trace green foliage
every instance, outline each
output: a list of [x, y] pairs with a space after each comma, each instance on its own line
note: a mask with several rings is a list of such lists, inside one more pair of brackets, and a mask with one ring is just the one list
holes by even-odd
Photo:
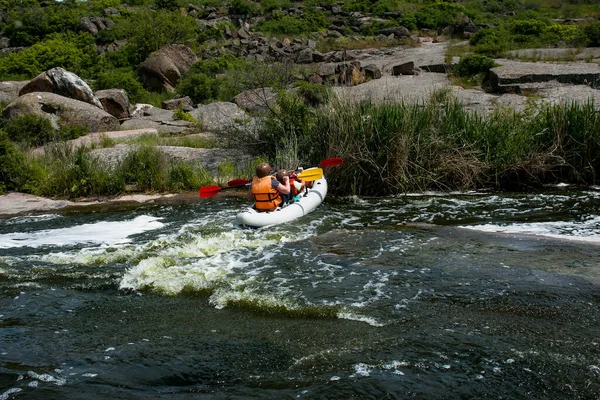
[[504, 51], [508, 50], [509, 46], [508, 38], [509, 36], [507, 32], [503, 30], [483, 29], [476, 32], [470, 39], [470, 45], [474, 46], [475, 52], [493, 57], [500, 56]]
[[495, 62], [490, 58], [484, 55], [480, 54], [470, 54], [460, 58], [459, 62], [456, 66], [454, 71], [458, 76], [465, 77], [476, 75], [482, 73], [486, 73], [491, 68], [495, 66]]
[[179, 0], [156, 0], [154, 1], [156, 9], [162, 9], [170, 11], [173, 11], [178, 9], [182, 6], [181, 5]]
[[[202, 60], [193, 64], [188, 74], [181, 80], [176, 89], [177, 93], [184, 96], [189, 96], [194, 103], [203, 103], [213, 100], [220, 100], [227, 101], [243, 90], [244, 82], [242, 77], [237, 76], [233, 79], [233, 75], [241, 71], [253, 70], [256, 66], [249, 62], [229, 55], [225, 55], [220, 57], [209, 60]], [[259, 86], [253, 86], [248, 88], [261, 87]]]
[[245, 0], [232, 0], [229, 4], [229, 15], [240, 15], [248, 17], [252, 16], [257, 12], [257, 7], [252, 2]]
[[121, 22], [125, 34], [128, 39], [127, 50], [131, 55], [131, 59], [138, 63], [143, 61], [153, 52], [168, 44], [192, 44], [196, 37], [199, 31], [199, 25], [194, 18], [183, 14], [179, 11], [157, 10], [143, 10], [136, 14], [134, 18], [127, 19]]
[[181, 108], [176, 108], [178, 109], [174, 110], [173, 117], [175, 119], [193, 123], [197, 124], [198, 122], [191, 114], [185, 111]]
[[306, 10], [303, 17], [286, 15], [281, 13], [274, 13], [267, 19], [258, 23], [255, 28], [257, 31], [279, 35], [306, 35], [306, 33], [324, 30], [327, 25], [327, 21], [323, 12], [317, 9], [311, 9]]
[[314, 115], [311, 109], [301, 96], [296, 91], [281, 91], [278, 96], [277, 106], [274, 112], [268, 115], [259, 134], [259, 138], [263, 152], [277, 165], [285, 168], [300, 164], [299, 155], [304, 154], [301, 149], [312, 148], [310, 142], [312, 127], [314, 123]]
[[102, 71], [98, 74], [94, 85], [96, 90], [117, 88], [124, 89], [127, 93], [131, 103], [137, 103], [141, 97], [146, 91], [139, 80], [137, 78], [137, 73], [129, 68], [116, 68]]
[[291, 1], [289, 0], [281, 0], [283, 1], [275, 0], [261, 0], [260, 3], [261, 8], [263, 13], [266, 14], [270, 13], [273, 11], [280, 9], [285, 10], [285, 9], [289, 9], [291, 6]]
[[546, 24], [542, 21], [534, 19], [526, 19], [520, 20], [513, 21], [511, 28], [511, 32], [515, 34], [522, 35], [540, 35], [546, 27]]
[[28, 147], [32, 147], [42, 146], [48, 143], [59, 140], [67, 140], [76, 138], [84, 135], [88, 133], [86, 128], [78, 126], [62, 127], [58, 130], [55, 130], [49, 120], [35, 115], [25, 115], [20, 117], [7, 120], [0, 120], [0, 126], [6, 133], [11, 141], [16, 142]]
[[415, 16], [418, 28], [439, 29], [460, 21], [461, 17], [466, 14], [466, 9], [462, 5], [454, 3], [436, 2], [435, 3], [423, 6], [416, 12]]
[[0, 79], [7, 80], [18, 78], [30, 79], [47, 70], [56, 67], [61, 67], [82, 77], [89, 76], [95, 68], [97, 55], [93, 37], [87, 33], [73, 34], [51, 34], [44, 40], [22, 51], [0, 57]]
[[137, 185], [137, 188], [142, 191], [155, 191], [165, 187], [167, 180], [164, 171], [168, 171], [168, 161], [165, 155], [160, 152], [157, 148], [148, 146], [141, 146], [135, 150], [130, 152], [122, 162], [122, 166], [126, 183]]
[[313, 107], [316, 107], [320, 105], [325, 104], [329, 101], [332, 95], [331, 88], [327, 86], [319, 84], [313, 84], [303, 81], [298, 86], [298, 95], [303, 99], [305, 103]]
[[0, 131], [0, 194], [4, 193], [7, 190], [16, 190], [20, 189], [20, 174], [24, 166], [24, 155], [10, 139], [7, 133], [1, 130]]
[[30, 46], [43, 39], [48, 35], [54, 33], [79, 32], [79, 19], [85, 15], [85, 7], [67, 7], [63, 5], [55, 4], [42, 7], [39, 5], [15, 8], [11, 9], [8, 15], [7, 22], [4, 28], [4, 35], [8, 37], [12, 46]]
[[596, 20], [590, 22], [584, 26], [583, 31], [588, 40], [589, 46], [594, 47], [600, 47], [600, 20]]

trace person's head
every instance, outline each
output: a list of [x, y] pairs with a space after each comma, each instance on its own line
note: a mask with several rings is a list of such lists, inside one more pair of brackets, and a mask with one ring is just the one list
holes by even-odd
[[256, 168], [256, 175], [259, 179], [260, 178], [264, 177], [270, 174], [271, 170], [270, 164], [262, 162], [264, 163], [260, 163]]
[[285, 169], [281, 169], [277, 171], [276, 175], [276, 179], [281, 182], [283, 182], [283, 179], [284, 177], [289, 175], [287, 171]]

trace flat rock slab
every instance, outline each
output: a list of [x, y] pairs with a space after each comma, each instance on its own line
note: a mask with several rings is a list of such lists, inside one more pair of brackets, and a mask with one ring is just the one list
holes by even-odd
[[[159, 150], [170, 157], [181, 160], [197, 162], [213, 176], [217, 175], [219, 171], [219, 167], [224, 163], [231, 163], [238, 169], [243, 170], [247, 168], [248, 164], [252, 162], [252, 157], [240, 151], [234, 149], [212, 148], [195, 148], [175, 146], [156, 146]], [[121, 144], [111, 148], [93, 149], [90, 154], [97, 157], [103, 161], [115, 165], [120, 164], [130, 151], [137, 147], [134, 145]]]
[[588, 85], [595, 88], [600, 86], [600, 66], [596, 64], [582, 62], [570, 63], [524, 62], [501, 59], [497, 59], [496, 62], [502, 65], [490, 69], [489, 79], [492, 86], [502, 92], [502, 86], [554, 81], [562, 83], [578, 85]]

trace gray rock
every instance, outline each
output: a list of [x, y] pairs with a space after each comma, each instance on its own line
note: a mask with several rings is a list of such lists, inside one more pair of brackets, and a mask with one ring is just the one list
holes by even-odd
[[97, 91], [95, 94], [103, 106], [104, 110], [115, 117], [119, 120], [129, 118], [130, 114], [129, 110], [130, 108], [130, 102], [126, 91], [122, 89], [107, 89]]
[[[158, 146], [157, 148], [167, 157], [171, 159], [182, 160], [188, 162], [197, 162], [211, 174], [214, 176], [218, 174], [219, 168], [224, 162], [231, 162], [238, 170], [244, 170], [249, 162], [252, 162], [252, 157], [239, 150], [233, 149], [211, 148], [212, 149], [195, 148], [172, 146]], [[104, 162], [113, 165], [119, 165], [129, 153], [139, 146], [131, 145], [121, 144], [110, 148], [93, 149], [89, 154]]]
[[82, 31], [89, 33], [95, 36], [96, 35], [98, 34], [98, 27], [93, 23], [89, 17], [81, 17], [79, 21], [79, 25]]
[[47, 119], [51, 121], [56, 128], [58, 124], [69, 125], [77, 125], [84, 126], [91, 132], [98, 132], [119, 130], [119, 123], [117, 119], [102, 109], [88, 103], [59, 95], [54, 93], [39, 92], [25, 94], [19, 97], [8, 105], [3, 112], [3, 117], [9, 119], [26, 115], [36, 115]]
[[184, 111], [188, 112], [194, 109], [194, 104], [189, 96], [185, 96], [185, 97], [166, 100], [162, 102], [162, 108], [168, 110], [175, 110], [180, 108]]
[[236, 104], [231, 102], [217, 102], [205, 105], [200, 105], [189, 113], [202, 124], [207, 131], [216, 132], [228, 131], [234, 129], [245, 129], [249, 124], [253, 124], [253, 119], [248, 116], [245, 111]]
[[7, 81], [3, 82], [0, 82], [0, 103], [9, 103], [13, 101], [19, 97], [19, 91], [30, 81]]
[[588, 85], [593, 88], [600, 88], [600, 66], [596, 64], [580, 62], [574, 63], [542, 63], [544, 62], [530, 63], [506, 60], [495, 60], [502, 66], [491, 68], [486, 80], [487, 86], [497, 93], [519, 93], [522, 86], [529, 84], [536, 83], [556, 81], [562, 83], [577, 85]]
[[276, 94], [274, 89], [270, 88], [259, 88], [246, 91], [235, 96], [232, 101], [240, 107], [253, 115], [261, 114], [267, 111], [276, 101]]
[[313, 59], [313, 50], [309, 48], [305, 48], [298, 52], [296, 62], [299, 64], [305, 64], [312, 63]]
[[33, 79], [20, 90], [19, 95], [36, 92], [50, 92], [73, 99], [82, 101], [93, 105], [103, 110], [103, 107], [99, 100], [95, 97], [89, 85], [75, 74], [58, 67], [56, 67], [42, 73]]

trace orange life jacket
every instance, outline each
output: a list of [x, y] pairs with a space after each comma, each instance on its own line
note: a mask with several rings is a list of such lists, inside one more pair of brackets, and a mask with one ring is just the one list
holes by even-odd
[[[298, 179], [296, 175], [295, 174], [290, 176], [290, 187], [292, 195], [293, 196], [297, 196], [304, 188], [305, 184], [302, 180]], [[295, 182], [299, 182], [302, 186], [298, 190], [296, 187]]]
[[260, 178], [254, 176], [252, 183], [251, 190], [255, 200], [255, 208], [259, 211], [274, 211], [277, 207], [281, 205], [282, 201], [278, 191], [272, 188], [272, 180], [276, 178], [272, 176], [267, 176]]

